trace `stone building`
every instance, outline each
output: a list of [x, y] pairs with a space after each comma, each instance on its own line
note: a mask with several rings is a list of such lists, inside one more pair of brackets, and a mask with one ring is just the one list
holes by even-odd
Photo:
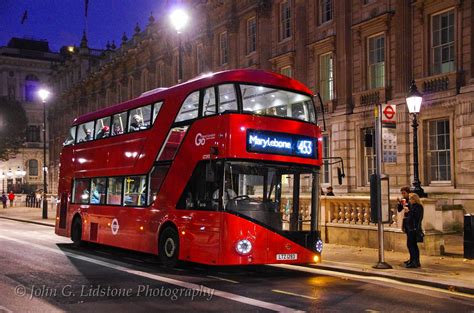
[[52, 126], [50, 149], [53, 185], [57, 183], [57, 171], [62, 141], [70, 124], [76, 116], [132, 98], [149, 89], [176, 84], [178, 75], [178, 48], [181, 41], [184, 81], [207, 72], [238, 68], [259, 68], [282, 73], [300, 80], [322, 96], [328, 127], [324, 137], [324, 155], [343, 157], [346, 177], [342, 185], [337, 185], [336, 171], [328, 165], [324, 166], [323, 186], [335, 185], [335, 194], [367, 194], [369, 190], [368, 178], [374, 170], [375, 150], [366, 142], [374, 128], [373, 110], [376, 103], [389, 104], [396, 112], [396, 127], [390, 134], [392, 158], [383, 165], [384, 172], [389, 175], [393, 194], [398, 192], [399, 187], [410, 184], [413, 178], [413, 132], [405, 98], [413, 78], [423, 95], [419, 132], [420, 180], [430, 198], [439, 199], [439, 210], [453, 209], [462, 204], [465, 211], [474, 212], [474, 87], [472, 53], [474, 49], [472, 31], [474, 7], [472, 1], [452, 0], [441, 1], [421, 0], [312, 0], [198, 1], [188, 0], [187, 5], [191, 22], [181, 34], [176, 34], [165, 16], [155, 21], [152, 15], [143, 30], [137, 25], [130, 39], [124, 34], [119, 48], [109, 44], [103, 52], [88, 48], [85, 36], [80, 46], [64, 64], [56, 68], [52, 78], [57, 98], [50, 111]]
[[2, 180], [0, 187], [6, 192], [12, 190], [17, 193], [34, 191], [43, 187], [43, 106], [37, 95], [38, 88], [47, 82], [51, 73], [51, 64], [60, 62], [61, 58], [60, 54], [51, 52], [47, 41], [41, 41], [30, 39], [12, 38], [6, 46], [0, 47], [0, 97], [7, 97], [19, 101], [25, 110], [28, 120], [26, 142], [15, 157], [5, 162], [0, 162], [0, 176]]

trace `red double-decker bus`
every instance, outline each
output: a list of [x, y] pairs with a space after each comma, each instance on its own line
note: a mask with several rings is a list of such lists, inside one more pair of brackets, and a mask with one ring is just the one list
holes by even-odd
[[156, 254], [166, 266], [173, 266], [180, 260], [215, 265], [230, 265], [284, 263], [311, 263], [320, 261], [322, 242], [318, 231], [319, 181], [321, 162], [321, 131], [318, 125], [311, 91], [300, 82], [278, 74], [256, 70], [233, 70], [205, 76], [167, 89], [163, 88], [148, 92], [138, 98], [95, 112], [83, 115], [74, 120], [61, 154], [56, 227], [56, 234], [69, 237], [76, 243], [85, 241]]

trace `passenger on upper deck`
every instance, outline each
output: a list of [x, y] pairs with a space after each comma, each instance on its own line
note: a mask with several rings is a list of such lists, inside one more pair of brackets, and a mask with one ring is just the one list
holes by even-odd
[[112, 133], [113, 136], [123, 134], [123, 132], [122, 128], [119, 124], [115, 123], [113, 126]]
[[131, 124], [130, 125], [130, 130], [132, 131], [136, 131], [144, 129], [147, 129], [147, 127], [143, 122], [143, 120], [141, 116], [137, 114], [133, 115]]
[[109, 126], [103, 126], [101, 130], [98, 132], [96, 137], [97, 139], [104, 138], [109, 136], [109, 128], [110, 130]]
[[93, 139], [92, 132], [92, 130], [90, 129], [86, 129], [85, 132], [86, 136], [82, 139], [79, 141], [82, 142], [89, 141]]

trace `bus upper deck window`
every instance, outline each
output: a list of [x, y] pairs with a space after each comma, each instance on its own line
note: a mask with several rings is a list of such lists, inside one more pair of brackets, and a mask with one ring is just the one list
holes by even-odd
[[126, 129], [127, 117], [127, 112], [123, 112], [121, 113], [115, 114], [113, 117], [111, 133], [111, 136], [115, 136], [118, 135], [123, 134]]
[[177, 116], [175, 120], [175, 122], [181, 122], [197, 118], [198, 114], [199, 102], [199, 91], [195, 91], [188, 96], [183, 103]]
[[76, 135], [76, 126], [72, 126], [74, 127], [71, 127], [68, 133], [68, 135], [66, 139], [63, 144], [65, 146], [69, 145], [74, 144]]
[[94, 139], [93, 132], [94, 134], [94, 121], [90, 121], [82, 124], [78, 126], [76, 142], [78, 143], [83, 142], [90, 141]]
[[238, 109], [236, 97], [235, 89], [233, 84], [226, 84], [222, 85], [219, 85], [219, 113], [223, 113], [227, 111], [237, 111]]
[[130, 110], [129, 127], [129, 132], [136, 131], [147, 129], [151, 126], [151, 105], [146, 105], [148, 106], [145, 106]]
[[161, 108], [163, 104], [163, 103], [161, 100], [160, 102], [156, 102], [153, 106], [153, 112], [152, 123], [153, 125], [155, 121]]
[[203, 116], [208, 116], [217, 114], [216, 113], [216, 96], [214, 87], [210, 87], [212, 88], [207, 88], [204, 93], [203, 104]]
[[243, 103], [243, 108], [244, 112], [269, 116], [276, 116], [284, 118], [296, 119], [308, 122], [315, 123], [315, 112], [313, 103], [311, 97], [306, 95], [284, 90], [267, 87], [241, 84], [241, 88]]

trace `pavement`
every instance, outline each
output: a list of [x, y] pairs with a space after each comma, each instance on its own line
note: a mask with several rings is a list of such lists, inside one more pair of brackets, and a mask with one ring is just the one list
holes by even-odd
[[[406, 269], [403, 263], [408, 257], [408, 252], [384, 251], [384, 261], [393, 267], [389, 269], [378, 269], [372, 268], [378, 261], [379, 257], [377, 249], [331, 244], [325, 244], [322, 257], [323, 261], [315, 267], [322, 269], [366, 276], [378, 277], [437, 288], [474, 295], [474, 260], [464, 259], [463, 254], [463, 239], [462, 234], [450, 234], [445, 237], [445, 255], [439, 256], [421, 256], [421, 267], [414, 269]], [[48, 208], [48, 219], [42, 219], [42, 208], [15, 207], [0, 208], [0, 218], [54, 227], [55, 223], [56, 213], [54, 208]]]

